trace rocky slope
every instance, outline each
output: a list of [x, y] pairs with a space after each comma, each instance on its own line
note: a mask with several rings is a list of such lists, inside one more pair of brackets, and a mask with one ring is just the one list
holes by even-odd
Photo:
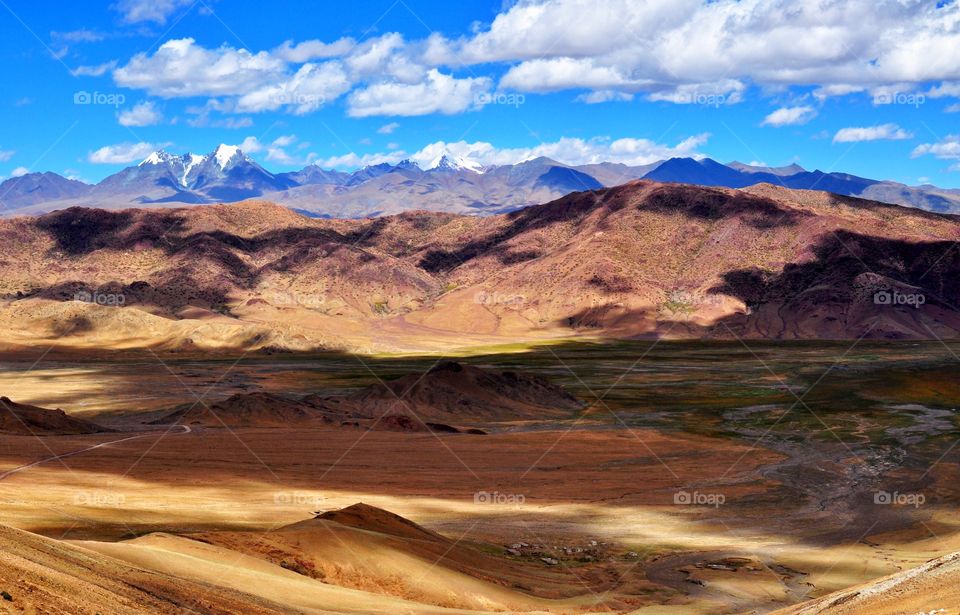
[[0, 433], [36, 436], [89, 434], [101, 432], [112, 431], [94, 423], [70, 416], [60, 409], [47, 409], [14, 402], [6, 397], [0, 397]]
[[912, 569], [867, 583], [829, 594], [821, 598], [778, 611], [775, 615], [897, 615], [905, 613], [946, 614], [954, 610], [960, 602], [960, 586], [956, 583], [960, 575], [960, 553], [951, 553]]
[[511, 342], [574, 337], [740, 337], [769, 339], [952, 338], [960, 333], [959, 223], [954, 217], [812, 191], [789, 190], [766, 183], [740, 190], [638, 181], [615, 188], [582, 192], [512, 213], [486, 217], [420, 212], [363, 220], [324, 220], [305, 218], [281, 207], [258, 201], [199, 208], [109, 211], [79, 208], [0, 221], [0, 322], [7, 351], [41, 345], [90, 350], [151, 347], [161, 351], [255, 348], [301, 350], [325, 349], [427, 351]]

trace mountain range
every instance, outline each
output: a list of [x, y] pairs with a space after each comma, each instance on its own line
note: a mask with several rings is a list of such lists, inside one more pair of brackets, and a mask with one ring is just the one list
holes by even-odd
[[443, 152], [424, 167], [407, 159], [396, 164], [382, 163], [350, 172], [324, 169], [313, 163], [296, 172], [271, 173], [235, 146], [221, 145], [207, 155], [173, 155], [161, 150], [93, 185], [48, 172], [31, 173], [0, 183], [0, 201], [4, 214], [37, 214], [77, 205], [110, 209], [167, 205], [225, 203], [260, 197], [315, 217], [358, 218], [393, 214], [415, 209], [453, 213], [498, 214], [553, 200], [571, 193], [615, 186], [637, 179], [733, 188], [742, 188], [763, 183], [794, 189], [820, 190], [943, 213], [960, 213], [960, 190], [943, 189], [930, 185], [912, 186], [836, 172], [808, 171], [795, 164], [783, 167], [754, 166], [738, 162], [722, 164], [711, 159], [673, 158], [638, 167], [609, 162], [572, 166], [542, 156], [511, 165], [484, 166], [470, 158]]
[[955, 339], [960, 337], [960, 218], [818, 191], [796, 190], [765, 184], [735, 190], [638, 180], [617, 187], [579, 193], [510, 213], [482, 216], [419, 211], [367, 219], [317, 219], [261, 200], [197, 207], [109, 210], [73, 207], [36, 217], [18, 216], [0, 221], [0, 348], [148, 348], [173, 352], [225, 349], [296, 350], [340, 349], [364, 352], [421, 352], [540, 340], [650, 337], [744, 339]]

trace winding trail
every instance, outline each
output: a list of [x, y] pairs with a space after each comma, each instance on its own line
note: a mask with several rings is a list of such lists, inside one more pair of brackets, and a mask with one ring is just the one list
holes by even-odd
[[[0, 482], [13, 474], [53, 461], [55, 461], [74, 456], [107, 446], [137, 439], [144, 438], [159, 434], [159, 430], [153, 432], [145, 433], [100, 443], [89, 447], [53, 456], [14, 468], [0, 474]], [[192, 427], [185, 425], [176, 425], [184, 429], [181, 434], [192, 433]]]

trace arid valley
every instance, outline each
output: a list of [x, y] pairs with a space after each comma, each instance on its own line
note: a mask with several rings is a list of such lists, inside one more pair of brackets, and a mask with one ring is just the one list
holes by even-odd
[[[30, 424], [33, 435], [4, 435], [0, 488], [5, 543], [0, 565], [15, 612], [93, 612], [425, 612], [692, 613], [801, 612], [806, 601], [905, 571], [959, 549], [956, 436], [956, 348], [935, 343], [892, 343], [647, 342], [581, 343], [470, 357], [458, 364], [440, 356], [386, 358], [345, 356], [241, 357], [215, 361], [144, 355], [130, 361], [7, 363], [0, 385], [21, 403], [70, 409], [69, 416], [110, 429], [98, 434], [46, 435], [53, 426]], [[950, 586], [922, 577], [902, 581], [901, 593], [841, 601], [844, 606], [808, 612], [860, 613], [947, 608], [959, 598]], [[408, 415], [413, 421], [377, 425], [358, 408], [344, 411], [330, 399], [365, 399], [388, 416]], [[520, 372], [546, 388], [526, 402], [496, 376]], [[502, 394], [497, 415], [470, 411], [460, 400]], [[337, 421], [295, 422], [293, 406]], [[166, 421], [174, 408], [204, 411]], [[536, 399], [550, 400], [560, 408], [535, 410]], [[394, 397], [382, 383], [404, 381]], [[461, 370], [476, 370], [469, 386]], [[943, 574], [956, 575], [952, 559]]]
[[360, 0], [349, 2], [214, 0], [0, 1], [0, 615], [960, 615], [960, 0]]

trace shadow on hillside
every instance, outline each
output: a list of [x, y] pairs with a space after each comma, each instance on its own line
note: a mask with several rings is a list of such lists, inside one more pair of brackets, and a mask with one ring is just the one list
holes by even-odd
[[[744, 223], [759, 229], [795, 225], [803, 213], [783, 206], [771, 199], [744, 193], [677, 184], [661, 184], [649, 183], [641, 198], [635, 198], [638, 193], [636, 182], [600, 191], [574, 193], [550, 203], [530, 207], [505, 215], [510, 224], [490, 236], [476, 239], [456, 250], [448, 251], [433, 250], [426, 253], [418, 265], [428, 272], [435, 273], [451, 270], [466, 262], [501, 246], [520, 234], [571, 220], [582, 222], [595, 210], [603, 217], [630, 207], [667, 215], [679, 213], [695, 219], [711, 221], [733, 216], [739, 217]], [[502, 264], [511, 264], [527, 259], [521, 252], [502, 251], [499, 256]]]
[[[781, 272], [774, 273], [756, 268], [733, 270], [723, 275], [723, 282], [707, 290], [710, 295], [728, 295], [740, 299], [747, 307], [747, 313], [732, 314], [708, 325], [654, 311], [628, 311], [614, 301], [571, 314], [559, 323], [578, 331], [614, 337], [640, 336], [650, 338], [677, 336], [704, 338], [769, 338], [856, 339], [862, 336], [877, 339], [931, 339], [960, 336], [960, 249], [952, 241], [914, 242], [878, 238], [846, 231], [825, 234], [812, 249], [815, 258], [806, 262], [787, 264]], [[626, 279], [623, 287], [589, 281], [616, 296], [633, 289]], [[700, 307], [696, 303], [678, 306], [669, 301], [664, 306], [694, 315]], [[646, 322], [656, 324], [639, 333], [634, 325]]]

